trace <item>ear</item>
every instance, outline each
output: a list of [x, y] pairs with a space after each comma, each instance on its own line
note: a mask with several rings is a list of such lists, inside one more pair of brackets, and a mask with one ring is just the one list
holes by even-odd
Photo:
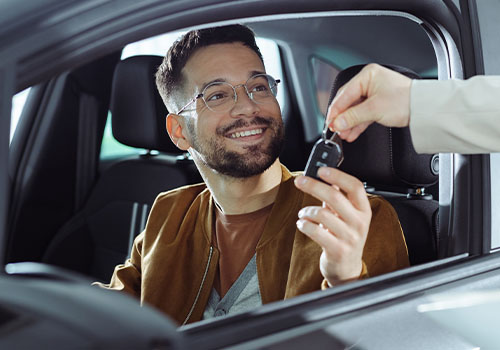
[[166, 118], [166, 128], [170, 138], [175, 145], [181, 150], [186, 151], [191, 147], [189, 143], [184, 134], [180, 116], [175, 114], [169, 113]]

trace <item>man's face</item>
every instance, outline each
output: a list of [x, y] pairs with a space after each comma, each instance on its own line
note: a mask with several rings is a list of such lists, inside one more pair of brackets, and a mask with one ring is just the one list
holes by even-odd
[[[199, 161], [217, 172], [231, 177], [242, 178], [259, 174], [271, 166], [280, 153], [284, 137], [283, 126], [279, 105], [274, 97], [269, 98], [267, 102], [258, 104], [249, 98], [244, 87], [237, 87], [237, 101], [231, 109], [225, 112], [215, 112], [209, 109], [201, 98], [196, 101], [196, 109], [184, 113], [186, 136], [191, 146], [190, 152], [195, 160]], [[194, 96], [202, 92], [203, 88], [211, 82], [220, 81], [229, 83], [234, 86], [245, 83], [249, 78], [258, 73], [265, 73], [264, 66], [255, 52], [241, 43], [211, 45], [197, 50], [188, 61], [183, 70], [185, 81], [185, 93], [186, 103]]]

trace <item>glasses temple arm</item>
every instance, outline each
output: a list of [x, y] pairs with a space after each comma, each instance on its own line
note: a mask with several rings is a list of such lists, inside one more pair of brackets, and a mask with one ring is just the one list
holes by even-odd
[[178, 115], [181, 113], [188, 107], [198, 99], [202, 97], [204, 95], [201, 93], [197, 95], [191, 100], [183, 107], [175, 114], [179, 114]]

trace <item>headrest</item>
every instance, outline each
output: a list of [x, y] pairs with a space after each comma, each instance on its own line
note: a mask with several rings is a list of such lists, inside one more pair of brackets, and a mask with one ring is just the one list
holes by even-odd
[[[438, 181], [438, 156], [417, 154], [413, 147], [409, 128], [389, 128], [373, 123], [353, 143], [343, 142], [344, 160], [340, 169], [355, 176], [373, 187], [403, 187], [408, 188], [427, 187], [434, 184]], [[338, 74], [333, 85], [330, 97], [329, 105], [339, 89], [361, 70], [365, 65], [356, 65], [343, 70]], [[406, 68], [390, 65], [383, 66], [403, 74], [413, 79], [420, 78], [416, 73]]]
[[165, 119], [168, 113], [158, 92], [155, 83], [155, 73], [163, 58], [159, 56], [134, 56], [119, 62], [116, 67], [113, 80], [111, 102], [112, 124], [112, 131], [115, 138], [123, 144], [134, 147], [179, 154], [183, 152], [174, 145], [167, 134]]

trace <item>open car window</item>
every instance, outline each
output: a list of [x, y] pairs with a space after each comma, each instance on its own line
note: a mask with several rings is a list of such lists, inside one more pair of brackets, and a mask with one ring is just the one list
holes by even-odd
[[[57, 199], [64, 203], [71, 203], [66, 212], [52, 222], [53, 232], [46, 231], [45, 246], [37, 246], [28, 254], [21, 243], [39, 228], [20, 218], [29, 217], [31, 209], [21, 196], [17, 229], [20, 233], [12, 237], [11, 261], [26, 259], [32, 253], [44, 262], [72, 269], [103, 282], [109, 280], [114, 267], [130, 256], [134, 239], [144, 230], [153, 201], [158, 193], [184, 185], [202, 181], [192, 162], [171, 144], [168, 151], [160, 155], [154, 147], [136, 140], [136, 135], [145, 132], [140, 129], [142, 110], [128, 114], [130, 109], [143, 102], [117, 95], [115, 89], [128, 90], [116, 80], [121, 76], [116, 69], [123, 62], [143, 56], [155, 56], [159, 62], [173, 42], [187, 31], [183, 30], [152, 37], [125, 45], [123, 49], [64, 74], [61, 90], [53, 90], [55, 107], [47, 112], [65, 121], [64, 136], [45, 139], [48, 147], [57, 147], [76, 154], [74, 169], [64, 168], [59, 175], [67, 179], [76, 172], [75, 181], [84, 183], [72, 193], [70, 180], [66, 184], [68, 191]], [[281, 80], [277, 97], [288, 133], [280, 159], [292, 171], [303, 171], [312, 144], [320, 135], [333, 83], [340, 71], [350, 66], [376, 61], [406, 67], [423, 75], [437, 72], [437, 54], [426, 32], [414, 20], [396, 16], [327, 16], [248, 22], [257, 35], [257, 43], [263, 54], [267, 72]], [[419, 160], [427, 173], [434, 163], [435, 172], [412, 184], [408, 179], [399, 180], [398, 176], [409, 176], [406, 163], [401, 163], [404, 173], [395, 175], [389, 172], [380, 178], [374, 175], [382, 165], [398, 161], [387, 149], [399, 147], [391, 142], [405, 136], [395, 129], [393, 138], [387, 138], [382, 134], [374, 134], [375, 140], [358, 150], [357, 145], [344, 144], [345, 159], [341, 169], [361, 179], [369, 193], [385, 198], [395, 209], [403, 228], [411, 266], [438, 261], [437, 237], [439, 204], [439, 177], [434, 158], [429, 157]], [[119, 130], [125, 142], [118, 142], [112, 133], [113, 106], [128, 119], [139, 118], [137, 128], [127, 124]], [[93, 152], [97, 150], [101, 164], [94, 171], [90, 166], [86, 174], [78, 158], [81, 152]], [[102, 143], [95, 149], [80, 139], [82, 132], [102, 135]], [[320, 40], [309, 38], [306, 29], [313, 25], [326, 36]], [[159, 115], [156, 133], [170, 143], [164, 128], [164, 115]], [[79, 259], [61, 252], [74, 250], [78, 241], [82, 246]], [[96, 113], [94, 124], [81, 124], [78, 119], [90, 117], [90, 113]], [[173, 177], [161, 176], [161, 164], [166, 165], [165, 170], [175, 168]], [[83, 214], [88, 224], [74, 228], [75, 222]], [[409, 148], [405, 146], [397, 157], [404, 159]], [[191, 168], [182, 175], [175, 173], [187, 165]], [[384, 37], [381, 45], [373, 45], [376, 37]], [[94, 106], [94, 110], [82, 109], [82, 103]], [[149, 167], [155, 165], [155, 175], [151, 175]], [[328, 30], [336, 27], [345, 29], [341, 32]], [[155, 182], [156, 175], [162, 178], [160, 185]], [[366, 28], [363, 32], [354, 30], [359, 27]], [[154, 86], [149, 93], [157, 94]], [[101, 83], [104, 75], [107, 87]], [[400, 31], [410, 38], [399, 36]], [[40, 172], [46, 171], [40, 164]], [[38, 190], [33, 189], [34, 197]]]

